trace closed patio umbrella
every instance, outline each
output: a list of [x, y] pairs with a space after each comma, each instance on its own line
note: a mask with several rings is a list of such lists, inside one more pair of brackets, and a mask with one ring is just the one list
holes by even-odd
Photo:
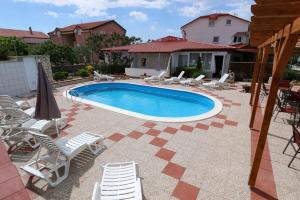
[[58, 118], [62, 117], [61, 116], [61, 114], [52, 91], [52, 88], [50, 84], [46, 74], [42, 66], [41, 62], [38, 62], [38, 79], [37, 92], [37, 96], [35, 112], [35, 118], [38, 119], [50, 120]]

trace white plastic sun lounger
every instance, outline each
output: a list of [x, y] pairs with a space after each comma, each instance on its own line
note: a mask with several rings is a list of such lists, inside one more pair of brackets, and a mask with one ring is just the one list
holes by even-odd
[[186, 86], [191, 85], [189, 86], [201, 85], [199, 84], [203, 83], [203, 77], [204, 79], [205, 75], [199, 75], [197, 78], [193, 79], [189, 79], [181, 81], [179, 82], [183, 85]]
[[[71, 159], [72, 159], [86, 149], [89, 149], [92, 153], [96, 155], [105, 147], [103, 143], [104, 137], [87, 132], [85, 132], [79, 135], [69, 139], [65, 138], [61, 138], [55, 141], [52, 140], [49, 136], [32, 132], [30, 133], [39, 141], [41, 145], [37, 158], [32, 162], [20, 168], [22, 169], [31, 175], [36, 176], [47, 181], [50, 186], [54, 187], [56, 186], [68, 177], [70, 164]], [[47, 149], [47, 153], [41, 156], [41, 148]], [[63, 174], [59, 173], [59, 168], [64, 168]]]
[[138, 165], [133, 161], [129, 162], [117, 163], [106, 164], [103, 168], [103, 174], [101, 183], [96, 182], [93, 193], [92, 200], [121, 200], [125, 199], [136, 200], [142, 200], [142, 195], [141, 184], [140, 179], [138, 173]]
[[168, 83], [166, 84], [171, 83], [179, 83], [181, 80], [185, 72], [186, 71], [181, 71], [181, 73], [177, 76], [179, 77], [171, 77], [170, 79], [166, 79], [164, 82], [164, 83]]
[[217, 81], [212, 81], [207, 83], [203, 83], [203, 86], [208, 87], [213, 87], [224, 88], [229, 86], [229, 84], [225, 82], [228, 79], [229, 75], [230, 74], [225, 73], [227, 74], [225, 74]]
[[163, 76], [165, 75], [166, 71], [162, 71], [159, 75], [155, 76], [148, 77], [144, 79], [144, 81], [149, 82], [158, 82], [162, 80], [163, 80]]
[[104, 80], [108, 80], [112, 81], [116, 78], [107, 75], [101, 74], [100, 74], [96, 71], [94, 71], [94, 80], [98, 80], [99, 81]]
[[7, 107], [7, 106], [19, 108], [24, 109], [30, 108], [32, 106], [29, 103], [29, 102], [21, 100], [17, 101], [16, 101], [11, 97], [7, 95], [0, 95], [0, 104], [1, 108], [3, 106]]

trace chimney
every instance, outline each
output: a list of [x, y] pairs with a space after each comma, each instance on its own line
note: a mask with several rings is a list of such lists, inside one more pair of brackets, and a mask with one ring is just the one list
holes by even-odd
[[33, 34], [33, 32], [31, 27], [29, 27], [29, 31], [32, 36]]

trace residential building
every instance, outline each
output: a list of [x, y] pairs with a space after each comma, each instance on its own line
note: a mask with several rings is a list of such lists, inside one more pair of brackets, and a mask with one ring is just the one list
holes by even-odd
[[33, 31], [31, 27], [29, 27], [29, 30], [24, 30], [8, 29], [0, 28], [0, 36], [5, 37], [14, 37], [18, 38], [22, 40], [26, 43], [31, 45], [34, 44], [38, 44], [46, 41], [50, 39], [49, 38], [45, 33], [37, 31]]
[[182, 37], [190, 41], [211, 43], [216, 44], [229, 45], [233, 45], [242, 43], [247, 44], [249, 43], [249, 37], [248, 28], [250, 24], [249, 21], [233, 15], [226, 13], [217, 13], [208, 15], [201, 16], [182, 26], [181, 29], [182, 33]]
[[52, 41], [57, 44], [62, 45], [64, 44], [73, 47], [83, 45], [86, 43], [86, 40], [90, 35], [95, 34], [105, 34], [110, 35], [114, 33], [121, 34], [119, 35], [124, 35], [126, 34], [126, 30], [114, 20], [106, 20], [108, 21], [103, 21], [91, 22], [87, 23], [75, 24], [61, 28], [56, 28], [51, 32], [47, 33], [50, 37], [51, 41]]
[[130, 56], [131, 60], [132, 60], [130, 68], [126, 68], [126, 74], [130, 76], [137, 77], [145, 74], [150, 75], [158, 75], [162, 70], [166, 70], [169, 65], [169, 70], [168, 74], [171, 75], [175, 71], [177, 67], [189, 66], [196, 65], [199, 57], [201, 57], [203, 69], [213, 76], [218, 77], [227, 72], [228, 72], [230, 57], [230, 53], [237, 48], [230, 46], [195, 42], [184, 39], [171, 36], [168, 36], [152, 42], [118, 47], [108, 48], [104, 49], [108, 54], [111, 52], [123, 52], [123, 56]]

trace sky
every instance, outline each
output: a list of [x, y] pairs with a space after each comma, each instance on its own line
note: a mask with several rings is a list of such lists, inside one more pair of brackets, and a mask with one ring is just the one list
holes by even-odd
[[27, 30], [30, 25], [33, 30], [47, 33], [53, 30], [57, 27], [62, 27], [73, 24], [102, 20], [114, 19], [127, 30], [127, 36], [133, 36], [140, 37], [145, 41], [149, 39], [157, 39], [168, 35], [181, 36], [180, 27], [199, 16], [217, 12], [227, 12], [249, 20], [251, 16], [250, 7], [254, 0], [162, 0], [0, 0], [1, 4], [0, 11], [0, 28], [22, 29]]

